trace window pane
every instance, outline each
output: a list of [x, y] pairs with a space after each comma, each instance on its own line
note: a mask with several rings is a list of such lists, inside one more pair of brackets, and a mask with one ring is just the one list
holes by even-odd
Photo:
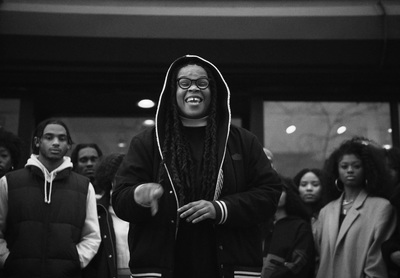
[[8, 131], [14, 133], [16, 136], [18, 133], [19, 118], [20, 104], [20, 100], [18, 99], [0, 99], [0, 126]]
[[106, 155], [114, 152], [119, 153], [126, 153], [128, 149], [130, 141], [132, 137], [150, 125], [145, 121], [149, 118], [77, 118], [69, 117], [67, 118], [61, 118], [67, 125], [70, 130], [74, 145], [81, 143], [96, 143], [101, 149], [104, 155]]
[[[304, 167], [322, 167], [325, 160], [330, 154], [342, 141], [357, 135], [366, 137], [377, 142], [383, 146], [392, 144], [390, 129], [390, 108], [389, 103], [367, 103], [345, 102], [266, 102], [264, 104], [264, 146], [273, 152], [274, 158], [274, 165], [277, 170], [284, 175], [291, 177]], [[293, 130], [287, 130], [291, 125]]]

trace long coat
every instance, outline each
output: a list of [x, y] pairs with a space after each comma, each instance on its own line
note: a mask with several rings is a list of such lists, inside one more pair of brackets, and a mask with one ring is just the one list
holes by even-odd
[[394, 209], [388, 200], [382, 198], [369, 196], [365, 191], [361, 191], [339, 228], [339, 217], [343, 195], [338, 199], [331, 202], [321, 210], [317, 223], [315, 238], [318, 253], [319, 252], [320, 262], [317, 274], [317, 278], [337, 278], [380, 277], [384, 278], [388, 276], [386, 266], [381, 253], [381, 244], [390, 237], [395, 229], [396, 223], [396, 215]]

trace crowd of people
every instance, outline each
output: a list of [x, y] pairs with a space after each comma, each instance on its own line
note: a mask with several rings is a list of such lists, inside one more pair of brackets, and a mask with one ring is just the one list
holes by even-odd
[[133, 138], [126, 154], [112, 153], [105, 155], [97, 144], [84, 142], [74, 145], [70, 131], [65, 123], [57, 119], [47, 119], [38, 124], [31, 139], [31, 155], [23, 167], [21, 161], [22, 140], [10, 132], [0, 128], [0, 277], [72, 277], [93, 278], [98, 277], [191, 278], [244, 277], [343, 278], [372, 277], [391, 278], [400, 277], [400, 230], [397, 219], [400, 208], [400, 148], [386, 150], [370, 139], [360, 136], [344, 140], [329, 156], [320, 168], [302, 168], [292, 177], [282, 176], [272, 163], [273, 152], [263, 146], [252, 133], [231, 123], [230, 90], [221, 73], [215, 65], [199, 56], [187, 55], [174, 60], [168, 69], [158, 103], [154, 126], [148, 128]]

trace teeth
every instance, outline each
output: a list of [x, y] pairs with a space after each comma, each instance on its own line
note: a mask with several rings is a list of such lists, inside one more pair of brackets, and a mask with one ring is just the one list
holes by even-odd
[[200, 98], [196, 97], [190, 97], [186, 99], [186, 102], [191, 103], [198, 103], [202, 101]]

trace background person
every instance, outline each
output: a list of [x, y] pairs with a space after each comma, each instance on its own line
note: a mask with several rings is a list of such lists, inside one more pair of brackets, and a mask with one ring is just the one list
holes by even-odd
[[315, 225], [315, 221], [317, 220], [320, 210], [326, 203], [326, 198], [324, 190], [327, 186], [328, 180], [328, 175], [324, 170], [316, 168], [304, 168], [299, 171], [293, 178], [294, 183], [298, 189], [299, 194], [301, 198], [306, 205], [310, 212], [311, 216], [311, 221], [313, 228]]
[[97, 209], [102, 242], [97, 253], [85, 270], [85, 278], [111, 278], [115, 277], [122, 278], [130, 278], [129, 264], [129, 251], [127, 237], [128, 237], [129, 223], [120, 219], [116, 216], [111, 204], [111, 195], [113, 186], [115, 183], [115, 175], [125, 155], [117, 153], [112, 153], [101, 158], [97, 165], [95, 174], [96, 188]]
[[364, 138], [357, 137], [345, 141], [329, 156], [325, 167], [334, 182], [329, 185], [331, 196], [334, 200], [321, 209], [316, 225], [316, 233], [315, 238], [317, 249], [319, 253], [319, 267], [317, 273], [317, 278], [346, 277], [350, 278], [357, 277], [388, 277], [386, 266], [381, 253], [381, 244], [392, 235], [396, 225], [396, 217], [394, 209], [387, 199], [381, 197], [388, 194], [387, 189], [388, 184], [385, 180], [387, 174], [383, 149], [377, 146], [372, 142]]
[[4, 176], [7, 173], [18, 168], [21, 159], [22, 147], [22, 141], [19, 137], [12, 133], [0, 127], [0, 177]]
[[102, 156], [102, 152], [98, 145], [94, 143], [85, 143], [83, 144], [77, 144], [71, 154], [71, 160], [73, 164], [73, 170], [78, 173], [83, 175], [89, 178], [92, 184], [95, 182], [94, 178], [95, 172], [95, 168], [97, 163]]
[[55, 119], [50, 119], [42, 122], [37, 126], [32, 139], [32, 149], [33, 153], [26, 164], [25, 168], [8, 173], [0, 179], [0, 268], [4, 268], [4, 277], [81, 277], [83, 270], [96, 253], [101, 241], [97, 215], [94, 189], [87, 178], [73, 172], [70, 158], [65, 156], [72, 143], [72, 139], [67, 127], [62, 121]]
[[284, 184], [278, 207], [273, 219], [269, 221], [270, 225], [266, 229], [263, 247], [264, 264], [261, 278], [281, 278], [285, 277], [290, 278], [313, 278], [315, 274], [315, 253], [313, 235], [311, 227], [309, 211], [300, 197], [296, 187], [290, 178], [283, 177]]
[[[395, 232], [389, 240], [385, 241], [382, 245], [382, 250], [383, 256], [388, 267], [389, 275], [392, 278], [396, 277], [400, 277], [400, 233], [399, 220]], [[388, 165], [391, 181], [394, 187], [393, 192], [390, 197], [390, 201], [395, 208], [397, 213], [398, 218], [400, 215], [400, 148], [396, 147], [392, 147], [386, 151], [387, 165]]]

